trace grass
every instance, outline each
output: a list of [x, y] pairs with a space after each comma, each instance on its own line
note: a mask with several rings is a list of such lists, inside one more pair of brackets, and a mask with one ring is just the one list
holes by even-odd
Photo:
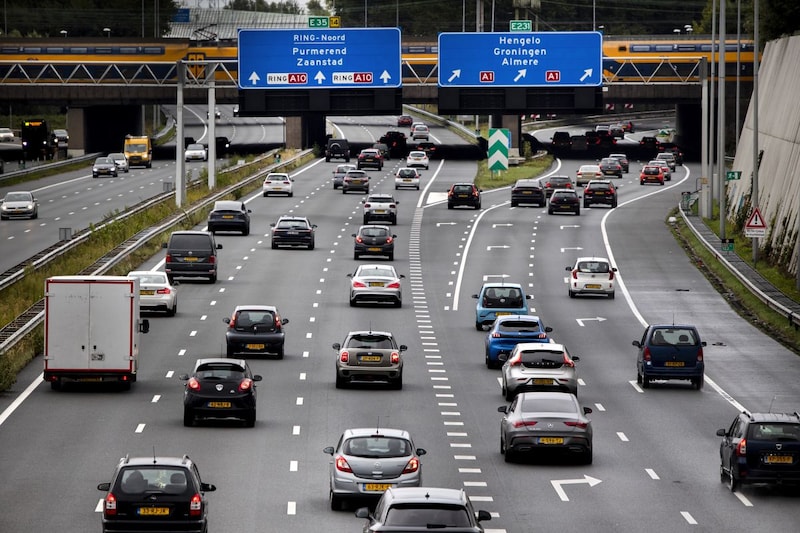
[[494, 172], [488, 169], [488, 163], [486, 159], [478, 162], [478, 171], [475, 179], [475, 183], [480, 189], [485, 190], [495, 189], [511, 185], [520, 179], [535, 178], [539, 176], [547, 170], [552, 165], [553, 159], [549, 154], [544, 156], [528, 160], [517, 166], [510, 166], [508, 170]]

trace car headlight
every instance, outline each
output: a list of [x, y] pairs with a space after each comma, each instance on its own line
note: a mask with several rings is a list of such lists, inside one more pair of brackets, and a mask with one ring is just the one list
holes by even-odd
[[31, 203], [27, 204], [27, 209], [33, 209], [34, 205], [33, 207], [33, 204], [29, 204]]

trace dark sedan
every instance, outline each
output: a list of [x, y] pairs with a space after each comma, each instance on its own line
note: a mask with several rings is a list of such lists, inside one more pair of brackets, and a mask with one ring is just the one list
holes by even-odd
[[315, 229], [317, 226], [310, 223], [306, 217], [286, 216], [281, 216], [276, 223], [271, 224], [271, 245], [272, 249], [276, 249], [280, 246], [304, 246], [310, 250], [313, 250], [315, 246]]
[[394, 241], [397, 236], [393, 234], [388, 226], [380, 225], [364, 225], [359, 228], [357, 233], [351, 234], [354, 238], [354, 259], [357, 260], [363, 255], [373, 255], [386, 256], [390, 260], [394, 260]]
[[565, 212], [571, 212], [576, 215], [580, 215], [580, 205], [581, 199], [574, 190], [562, 189], [560, 190], [555, 190], [551, 196], [548, 208], [548, 214], [551, 214]]
[[613, 157], [608, 157], [601, 160], [599, 164], [601, 171], [604, 176], [615, 176], [622, 179], [623, 168], [620, 162], [617, 158]]
[[275, 306], [261, 305], [247, 305], [236, 307], [231, 317], [226, 317], [222, 320], [228, 325], [226, 333], [226, 351], [229, 358], [238, 353], [257, 354], [276, 354], [278, 359], [282, 359], [284, 355], [285, 334], [282, 327], [290, 321], [281, 317]]
[[544, 190], [538, 180], [530, 179], [521, 179], [515, 183], [511, 190], [511, 207], [515, 207], [521, 204], [534, 204], [540, 207], [546, 206], [546, 198]]
[[255, 383], [262, 380], [261, 375], [253, 375], [244, 359], [206, 358], [197, 360], [192, 375], [182, 374], [179, 379], [185, 381], [184, 406], [184, 426], [193, 426], [198, 418], [238, 418], [243, 419], [247, 427], [254, 427], [256, 418], [256, 388]]
[[117, 177], [118, 175], [117, 167], [114, 161], [107, 157], [100, 157], [95, 160], [92, 169], [92, 177], [96, 178], [100, 176], [110, 176]]
[[552, 195], [553, 191], [560, 189], [574, 189], [574, 185], [571, 178], [568, 176], [564, 176], [559, 175], [555, 176], [548, 177], [545, 183], [545, 194], [548, 199]]
[[219, 231], [235, 231], [247, 236], [250, 231], [250, 216], [251, 210], [247, 209], [246, 205], [240, 201], [217, 201], [209, 215], [207, 225], [209, 232], [213, 234]]

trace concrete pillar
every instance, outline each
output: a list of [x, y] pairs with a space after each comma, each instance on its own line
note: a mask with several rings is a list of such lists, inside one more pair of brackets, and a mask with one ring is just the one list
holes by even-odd
[[284, 125], [284, 142], [286, 148], [299, 149], [303, 146], [303, 124], [302, 117], [297, 116], [295, 117], [286, 117]]
[[67, 153], [69, 157], [83, 156], [86, 152], [86, 127], [84, 109], [82, 108], [70, 107], [67, 112], [66, 124], [69, 135], [69, 140]]
[[522, 154], [521, 138], [522, 130], [521, 120], [519, 115], [502, 115], [500, 118], [500, 128], [508, 129], [510, 131], [511, 141], [511, 145], [510, 147], [519, 149]]

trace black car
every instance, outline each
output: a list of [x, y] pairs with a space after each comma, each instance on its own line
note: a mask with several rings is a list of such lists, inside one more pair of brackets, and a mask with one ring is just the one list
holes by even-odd
[[459, 206], [467, 206], [477, 210], [481, 208], [481, 190], [472, 183], [455, 183], [450, 188], [448, 192], [448, 197], [447, 206], [449, 210]]
[[394, 240], [398, 237], [394, 234], [392, 234], [388, 226], [378, 225], [364, 225], [359, 228], [357, 233], [351, 234], [354, 238], [354, 259], [357, 260], [363, 255], [374, 255], [387, 256], [389, 260], [394, 260]]
[[284, 215], [280, 217], [276, 223], [271, 224], [271, 245], [272, 249], [276, 249], [280, 246], [304, 246], [311, 250], [315, 248], [315, 231], [316, 225], [310, 223], [306, 217]]
[[428, 155], [429, 159], [433, 159], [437, 152], [436, 153], [437, 148], [435, 143], [428, 141], [423, 141], [417, 143], [414, 149], [418, 151], [423, 151]]
[[192, 375], [184, 374], [179, 377], [185, 383], [183, 424], [188, 427], [193, 426], [198, 418], [215, 419], [234, 418], [244, 420], [246, 427], [254, 427], [256, 419], [256, 382], [263, 380], [261, 375], [253, 375], [245, 359], [217, 358], [204, 358], [196, 361]]
[[97, 489], [106, 493], [102, 506], [102, 533], [124, 531], [177, 531], [199, 533], [208, 533], [208, 504], [204, 493], [216, 491], [215, 485], [202, 482], [196, 464], [185, 454], [183, 457], [123, 457], [117, 465], [111, 481], [98, 484]]
[[600, 168], [604, 176], [615, 176], [622, 179], [623, 170], [624, 170], [620, 162], [617, 158], [613, 157], [609, 157], [607, 158], [603, 158], [599, 163]]
[[574, 189], [574, 185], [571, 176], [554, 175], [546, 179], [544, 189], [545, 187], [545, 194], [546, 198], [550, 198], [554, 190], [565, 189]]
[[570, 133], [566, 131], [557, 131], [553, 134], [551, 145], [553, 149], [558, 150], [558, 149], [567, 150], [570, 148], [572, 143]]
[[330, 162], [330, 160], [334, 158], [339, 159], [343, 159], [348, 163], [350, 160], [350, 149], [348, 139], [339, 139], [329, 138], [325, 150], [325, 158], [326, 162]]
[[583, 207], [587, 209], [590, 205], [598, 203], [608, 205], [614, 208], [617, 206], [617, 192], [615, 186], [608, 180], [591, 180], [584, 189], [583, 196]]
[[727, 482], [729, 489], [734, 492], [741, 484], [800, 484], [800, 413], [749, 413], [745, 411], [739, 414], [728, 429], [719, 429], [716, 434], [723, 438], [720, 447], [720, 478], [723, 483]]
[[362, 150], [357, 157], [357, 169], [361, 169], [369, 167], [382, 170], [384, 161], [383, 157], [380, 150], [375, 148], [371, 148]]
[[658, 152], [670, 152], [674, 155], [675, 159], [675, 163], [682, 166], [684, 163], [684, 155], [678, 144], [665, 142], [658, 144]]
[[278, 359], [282, 359], [284, 355], [285, 333], [282, 327], [289, 322], [287, 318], [281, 318], [280, 314], [275, 306], [263, 305], [244, 305], [236, 307], [231, 317], [225, 317], [222, 321], [229, 325], [226, 331], [226, 356], [231, 357], [238, 353], [257, 354], [276, 354]]
[[209, 214], [207, 223], [208, 231], [214, 234], [219, 231], [236, 231], [245, 236], [249, 235], [250, 229], [250, 216], [251, 210], [247, 209], [246, 204], [240, 201], [216, 201], [213, 209]]
[[629, 160], [626, 154], [617, 153], [609, 154], [609, 158], [613, 158], [617, 159], [621, 166], [624, 173], [629, 173]]
[[389, 150], [389, 157], [394, 158], [401, 158], [406, 157], [408, 153], [407, 138], [405, 133], [392, 130], [394, 131], [387, 131], [386, 134], [379, 138], [379, 142], [387, 145]]
[[554, 190], [551, 196], [548, 208], [548, 214], [551, 214], [565, 212], [571, 212], [579, 216], [581, 207], [580, 205], [581, 199], [574, 190], [566, 189]]
[[219, 264], [217, 250], [222, 249], [222, 245], [215, 242], [214, 236], [211, 232], [186, 230], [187, 231], [176, 231], [171, 234], [168, 242], [163, 244], [166, 252], [164, 269], [171, 284], [175, 277], [207, 277], [211, 283], [216, 282]]
[[660, 143], [655, 136], [644, 136], [640, 138], [639, 144], [641, 149], [646, 150], [649, 154], [653, 154], [657, 153], [660, 145]]
[[511, 207], [515, 207], [521, 204], [534, 204], [540, 207], [546, 206], [546, 195], [539, 180], [529, 179], [522, 179], [517, 181], [511, 189]]

